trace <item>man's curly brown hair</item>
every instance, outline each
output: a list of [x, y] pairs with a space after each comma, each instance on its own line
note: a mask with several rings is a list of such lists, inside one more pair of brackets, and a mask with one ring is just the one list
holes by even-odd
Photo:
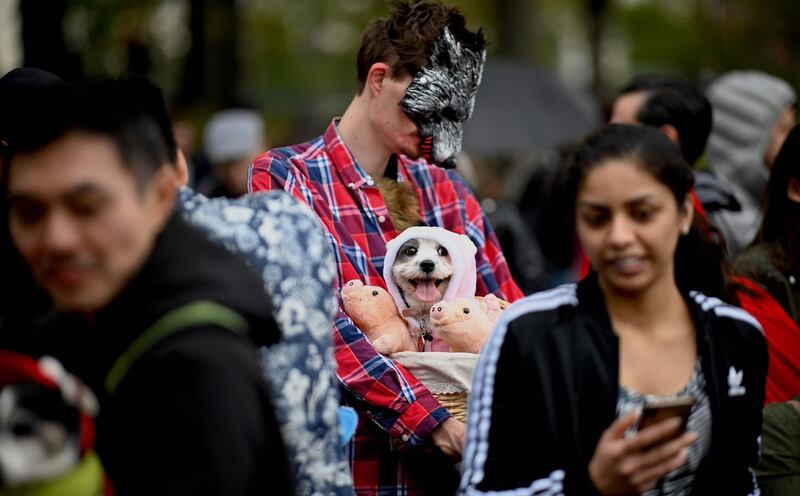
[[482, 29], [474, 33], [467, 29], [466, 20], [457, 7], [445, 6], [439, 3], [428, 3], [418, 1], [393, 2], [389, 18], [376, 20], [365, 29], [357, 59], [357, 77], [356, 94], [361, 94], [365, 86], [367, 75], [372, 65], [381, 62], [388, 64], [391, 68], [393, 78], [397, 79], [406, 74], [413, 76], [426, 64], [428, 51], [446, 28], [464, 48], [476, 52], [482, 51], [487, 44]]

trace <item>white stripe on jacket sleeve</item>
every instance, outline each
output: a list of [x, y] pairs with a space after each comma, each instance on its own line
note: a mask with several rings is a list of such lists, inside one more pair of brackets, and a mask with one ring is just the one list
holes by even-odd
[[546, 478], [536, 480], [528, 487], [504, 491], [481, 492], [475, 488], [484, 478], [485, 464], [489, 449], [489, 433], [495, 374], [502, 345], [510, 322], [526, 314], [549, 310], [565, 305], [577, 305], [576, 283], [563, 285], [551, 290], [531, 295], [515, 303], [504, 312], [495, 327], [479, 358], [473, 378], [473, 383], [468, 405], [467, 436], [460, 491], [461, 495], [546, 496], [562, 495], [564, 470], [556, 470]]

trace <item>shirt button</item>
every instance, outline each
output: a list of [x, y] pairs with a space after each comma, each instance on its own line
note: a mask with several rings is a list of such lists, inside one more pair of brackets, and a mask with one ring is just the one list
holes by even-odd
[[379, 222], [381, 223], [385, 222], [386, 218], [385, 216], [381, 215], [378, 218]]
[[348, 188], [353, 189], [355, 188], [355, 184], [351, 182], [351, 183], [348, 184]]
[[402, 437], [401, 437], [404, 442], [409, 440], [409, 435], [407, 434], [403, 434]]
[[371, 179], [370, 179], [366, 181], [369, 186], [373, 186], [375, 183], [375, 181]]

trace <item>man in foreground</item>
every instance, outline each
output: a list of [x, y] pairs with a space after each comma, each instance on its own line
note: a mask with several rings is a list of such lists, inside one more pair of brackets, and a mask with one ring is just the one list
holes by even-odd
[[[101, 402], [97, 426], [97, 451], [117, 494], [217, 494], [222, 495], [289, 494], [285, 454], [253, 346], [274, 343], [279, 335], [259, 278], [231, 254], [207, 241], [206, 236], [185, 224], [173, 210], [176, 187], [174, 146], [150, 112], [163, 106], [157, 89], [143, 82], [105, 82], [86, 88], [57, 88], [28, 105], [5, 149], [4, 191], [8, 197], [10, 236], [40, 286], [50, 295], [59, 313], [27, 339], [31, 353], [54, 355], [94, 390]], [[47, 110], [47, 120], [35, 120]]]

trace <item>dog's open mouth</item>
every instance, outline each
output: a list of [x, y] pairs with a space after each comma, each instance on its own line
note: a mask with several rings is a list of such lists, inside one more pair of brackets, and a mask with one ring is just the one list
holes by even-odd
[[448, 279], [420, 278], [415, 279], [410, 279], [409, 282], [415, 287], [415, 296], [425, 303], [436, 301], [441, 298], [438, 287]]

